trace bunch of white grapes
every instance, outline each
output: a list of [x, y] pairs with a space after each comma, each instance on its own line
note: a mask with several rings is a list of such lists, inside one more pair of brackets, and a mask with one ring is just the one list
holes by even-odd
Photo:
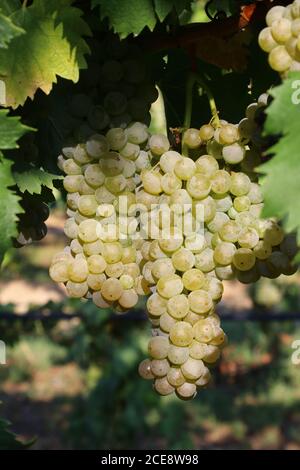
[[262, 30], [259, 35], [259, 44], [262, 49], [269, 54], [268, 58], [271, 68], [284, 75], [290, 71], [300, 71], [300, 0], [294, 0], [294, 2], [285, 7], [278, 5], [271, 8], [266, 15], [266, 19], [267, 27]]
[[[147, 302], [149, 318], [153, 326], [153, 337], [149, 343], [149, 358], [140, 364], [140, 374], [147, 379], [154, 379], [154, 387], [162, 396], [175, 392], [181, 399], [189, 399], [195, 396], [197, 388], [206, 385], [211, 377], [207, 366], [217, 361], [226, 339], [214, 307], [222, 298], [224, 280], [236, 278], [245, 283], [257, 281], [260, 276], [273, 277], [294, 272], [291, 261], [297, 249], [294, 239], [285, 238], [282, 228], [273, 220], [260, 220], [263, 199], [259, 185], [246, 174], [236, 168], [245, 158], [247, 147], [243, 142], [238, 126], [221, 121], [220, 126], [205, 125], [200, 129], [187, 129], [182, 140], [196, 159], [189, 158], [169, 149], [169, 144], [165, 136], [152, 136], [149, 141], [150, 151], [160, 158], [154, 168], [143, 170], [141, 174], [142, 185], [138, 195], [140, 201], [152, 202], [142, 220], [147, 223], [149, 237], [140, 250], [144, 259], [141, 264], [143, 277], [153, 291]], [[228, 170], [230, 164], [234, 167], [234, 171]]]
[[85, 144], [63, 149], [63, 154], [59, 156], [58, 165], [66, 175], [64, 179], [64, 187], [67, 192], [67, 218], [64, 228], [65, 233], [71, 240], [70, 245], [65, 250], [54, 257], [50, 270], [50, 276], [54, 281], [65, 283], [68, 294], [72, 297], [80, 298], [84, 297], [92, 299], [96, 305], [102, 308], [113, 306], [119, 311], [128, 310], [137, 304], [139, 296], [149, 293], [148, 285], [141, 276], [139, 262], [139, 250], [140, 240], [133, 239], [137, 229], [137, 220], [131, 212], [136, 202], [135, 189], [140, 180], [138, 175], [142, 170], [151, 166], [149, 153], [146, 151], [149, 137], [146, 125], [139, 123], [134, 123], [124, 131], [121, 127], [109, 130], [105, 136], [98, 134], [92, 136]]
[[82, 74], [74, 93], [74, 86], [61, 97], [61, 102], [65, 101], [67, 114], [70, 116], [65, 123], [62, 123], [62, 128], [66, 127], [67, 142], [79, 142], [85, 140], [95, 133], [104, 133], [110, 128], [126, 128], [131, 122], [138, 121], [150, 124], [150, 106], [158, 98], [158, 93], [147, 67], [141, 50], [135, 45], [126, 40], [120, 40], [117, 35], [109, 34], [98, 44], [92, 43], [92, 54], [88, 61], [88, 67]]
[[[154, 387], [159, 394], [166, 395], [174, 392], [182, 399], [194, 398], [197, 388], [207, 385], [210, 379], [209, 367], [217, 361], [227, 340], [214, 307], [223, 297], [223, 280], [238, 278], [243, 283], [255, 282], [262, 276], [271, 278], [296, 271], [291, 262], [298, 248], [294, 236], [285, 236], [281, 227], [275, 220], [262, 220], [260, 216], [263, 205], [263, 197], [253, 169], [246, 174], [247, 161], [251, 152], [251, 136], [245, 134], [245, 124], [234, 125], [222, 120], [217, 124], [207, 124], [198, 129], [189, 129], [184, 132], [183, 141], [185, 156], [171, 149], [169, 139], [163, 135], [150, 135], [147, 125], [137, 122], [125, 128], [112, 128], [105, 135], [95, 134], [84, 144], [64, 149], [59, 159], [59, 167], [65, 172], [64, 187], [67, 192], [68, 218], [65, 225], [65, 234], [71, 239], [70, 246], [54, 257], [50, 270], [52, 280], [65, 283], [69, 296], [91, 298], [99, 308], [113, 307], [122, 313], [136, 305], [140, 296], [148, 296], [147, 307], [153, 335], [149, 343], [149, 358], [141, 363], [139, 370], [144, 379], [154, 379]], [[251, 106], [247, 111], [250, 117]]]

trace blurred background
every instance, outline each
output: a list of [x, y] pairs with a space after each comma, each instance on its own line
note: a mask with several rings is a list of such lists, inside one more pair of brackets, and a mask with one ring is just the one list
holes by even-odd
[[[128, 315], [118, 316], [110, 311], [99, 310], [93, 303], [67, 299], [64, 289], [52, 283], [47, 273], [52, 256], [67, 244], [63, 231], [64, 217], [64, 202], [59, 192], [47, 223], [48, 233], [43, 241], [11, 252], [4, 261], [0, 284], [0, 338], [7, 343], [7, 364], [0, 367], [0, 415], [13, 423], [12, 430], [25, 440], [36, 439], [31, 449], [221, 449], [300, 449], [300, 367], [291, 362], [293, 340], [300, 339], [300, 321], [288, 320], [288, 315], [300, 313], [300, 275], [260, 281], [250, 288], [237, 282], [227, 282], [219, 313], [229, 312], [231, 320], [224, 318], [223, 327], [229, 338], [229, 343], [213, 373], [213, 383], [191, 402], [181, 402], [175, 397], [161, 397], [155, 394], [150, 383], [142, 380], [137, 373], [138, 364], [145, 356], [150, 329], [142, 303]], [[160, 98], [152, 108], [152, 131], [164, 132], [163, 106]], [[195, 7], [193, 21], [206, 21], [203, 2], [199, 2]], [[258, 313], [261, 317], [256, 321], [250, 321]]]

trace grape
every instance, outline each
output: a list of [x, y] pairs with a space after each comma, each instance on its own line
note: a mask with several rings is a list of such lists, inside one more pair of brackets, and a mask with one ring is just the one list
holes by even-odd
[[124, 267], [122, 262], [119, 262], [115, 263], [107, 264], [105, 271], [105, 274], [108, 276], [106, 277], [118, 278], [122, 275], [124, 271]]
[[157, 259], [153, 262], [151, 271], [154, 278], [159, 279], [164, 276], [167, 276], [175, 274], [175, 270], [171, 260], [168, 258], [160, 258], [162, 259]]
[[107, 132], [106, 137], [111, 149], [115, 151], [119, 151], [120, 150], [125, 146], [127, 142], [127, 138], [125, 133], [123, 129], [121, 128], [115, 128], [111, 129]]
[[170, 367], [169, 363], [167, 359], [155, 359], [151, 361], [151, 371], [155, 377], [165, 377]]
[[104, 281], [101, 288], [101, 293], [104, 299], [108, 301], [115, 301], [119, 299], [124, 291], [123, 290], [122, 286], [119, 280], [114, 278], [109, 278]]
[[[126, 309], [129, 309], [133, 307], [137, 304], [138, 300], [138, 296], [135, 290], [136, 289], [130, 288], [132, 289], [128, 289], [124, 290], [120, 297], [119, 296], [118, 300], [120, 306]], [[121, 286], [122, 288], [122, 285], [120, 281]]]
[[170, 331], [170, 338], [173, 344], [176, 346], [182, 347], [187, 346], [192, 342], [193, 338], [193, 328], [189, 323], [182, 321], [180, 321], [175, 323], [172, 327]]
[[[205, 176], [200, 174], [196, 174], [190, 178], [187, 182], [187, 190], [191, 197], [195, 199], [202, 199], [209, 195], [211, 189], [211, 185], [209, 179]], [[175, 171], [176, 173], [177, 166], [175, 167]]]
[[162, 314], [159, 319], [160, 321], [160, 328], [165, 332], [169, 333], [173, 325], [176, 324], [177, 320], [166, 312]]
[[233, 269], [232, 265], [228, 265], [226, 266], [216, 266], [215, 271], [215, 273], [218, 279], [222, 281], [225, 280], [232, 280], [236, 277], [236, 273], [234, 267]]
[[263, 51], [270, 53], [268, 52], [270, 52], [278, 45], [273, 36], [270, 27], [267, 27], [262, 30], [259, 34], [258, 39], [259, 45]]
[[249, 228], [242, 229], [240, 233], [239, 232], [238, 242], [241, 247], [246, 248], [253, 248], [258, 244], [259, 240], [259, 236], [257, 232], [254, 228], [248, 227]]
[[179, 250], [172, 254], [172, 263], [174, 267], [176, 270], [184, 272], [190, 269], [194, 266], [195, 262], [195, 257], [193, 253], [189, 250], [185, 248], [180, 248]]
[[230, 191], [233, 195], [238, 196], [242, 196], [248, 194], [249, 190], [250, 190], [251, 182], [248, 176], [243, 173], [239, 172], [241, 173], [232, 173], [231, 176], [231, 180]]
[[161, 336], [157, 336], [152, 338], [151, 338], [148, 344], [148, 351], [151, 358], [156, 359], [163, 359], [167, 358], [168, 354], [169, 346], [169, 339]]
[[212, 233], [219, 232], [225, 223], [229, 222], [229, 218], [227, 214], [222, 212], [218, 212], [214, 215], [216, 216], [207, 224], [207, 227]]
[[190, 308], [193, 312], [200, 314], [206, 314], [210, 311], [213, 306], [213, 304], [212, 299], [209, 293], [205, 291], [200, 289], [201, 290], [195, 290], [191, 292], [188, 296]]
[[253, 252], [250, 249], [246, 248], [241, 248], [237, 249], [233, 257], [233, 263], [236, 268], [241, 271], [245, 271], [249, 270], [254, 266], [255, 262], [255, 256]]
[[177, 161], [174, 167], [174, 171], [177, 177], [180, 179], [185, 181], [190, 179], [194, 174], [196, 171], [196, 165], [195, 163], [192, 159], [185, 157]]
[[138, 145], [143, 144], [148, 138], [148, 134], [146, 126], [141, 123], [137, 122], [135, 122], [128, 126], [125, 131], [129, 142], [133, 144]]
[[106, 279], [106, 278], [105, 274], [101, 273], [103, 274], [89, 274], [87, 278], [87, 283], [89, 287], [90, 288], [94, 291], [100, 291], [101, 287], [102, 287], [103, 283]]
[[213, 339], [214, 335], [213, 327], [206, 318], [202, 320], [200, 320], [193, 326], [193, 330], [194, 336], [197, 341], [205, 343], [209, 343]]
[[276, 223], [272, 221], [267, 222], [267, 223], [265, 231], [264, 236], [265, 241], [273, 246], [279, 245], [282, 242], [284, 238], [284, 233], [281, 227]]
[[160, 295], [165, 298], [168, 299], [174, 296], [175, 295], [180, 295], [183, 290], [183, 283], [179, 275], [174, 274], [174, 275], [165, 276], [159, 279], [157, 283], [157, 290]]
[[291, 57], [286, 50], [284, 46], [278, 46], [273, 49], [272, 50], [269, 55], [269, 63], [272, 69], [273, 69], [278, 72], [285, 72], [289, 69], [292, 64], [292, 59]]
[[178, 367], [171, 367], [168, 372], [167, 375], [167, 379], [171, 386], [176, 387], [176, 388], [183, 384], [185, 382], [185, 378], [180, 368]]
[[160, 156], [164, 153], [168, 151], [170, 146], [169, 142], [166, 136], [162, 134], [158, 134], [156, 135], [152, 135], [149, 140], [149, 146], [152, 153], [157, 156]]
[[156, 293], [154, 293], [148, 298], [147, 303], [147, 309], [149, 313], [153, 316], [160, 316], [167, 311], [167, 300], [165, 299], [160, 295]]
[[182, 188], [182, 182], [175, 174], [170, 172], [163, 175], [160, 181], [161, 187], [161, 188], [167, 195], [171, 195], [172, 194], [176, 191]]
[[188, 300], [186, 296], [182, 294], [178, 295], [176, 295], [169, 299], [167, 303], [167, 310], [168, 312], [173, 318], [178, 319], [182, 319], [188, 314], [189, 308], [189, 304]]
[[248, 196], [239, 196], [234, 199], [234, 204], [233, 202], [234, 207], [238, 212], [249, 211], [251, 207], [251, 201], [249, 197], [249, 193], [248, 192]]
[[100, 131], [106, 128], [109, 124], [109, 116], [104, 107], [100, 106], [93, 106], [90, 110], [88, 114], [88, 121], [90, 125], [92, 128]]
[[189, 149], [195, 149], [199, 148], [202, 142], [199, 130], [197, 129], [190, 128], [184, 132], [183, 139], [183, 144], [187, 145]]
[[175, 387], [172, 386], [169, 382], [166, 377], [164, 377], [155, 380], [154, 385], [155, 390], [161, 395], [164, 396], [168, 395], [174, 392], [175, 391]]
[[160, 167], [163, 172], [166, 173], [172, 173], [177, 162], [181, 160], [183, 157], [177, 152], [170, 150], [161, 155], [159, 163], [160, 163]]
[[288, 19], [284, 18], [280, 18], [272, 22], [271, 31], [273, 37], [276, 43], [283, 44], [289, 40], [292, 34], [291, 29], [291, 23]]
[[209, 272], [213, 270], [215, 266], [214, 257], [214, 251], [210, 248], [206, 248], [200, 253], [195, 255], [195, 267], [199, 269], [204, 272]]
[[227, 242], [236, 243], [238, 240], [239, 235], [241, 231], [241, 228], [239, 224], [234, 221], [229, 221], [224, 224], [223, 224], [218, 233], [223, 241]]
[[92, 219], [87, 219], [89, 220], [85, 220], [80, 223], [78, 231], [78, 235], [83, 242], [87, 243], [96, 241], [98, 237], [97, 235], [98, 223], [97, 221]]
[[185, 400], [190, 399], [195, 397], [196, 393], [196, 385], [192, 383], [186, 382], [176, 388], [176, 393], [181, 399]]
[[68, 281], [66, 284], [66, 288], [67, 292], [70, 297], [79, 298], [80, 298], [84, 297], [88, 290], [88, 286], [87, 282], [78, 282]]
[[68, 265], [67, 261], [62, 260], [54, 263], [50, 266], [49, 272], [51, 279], [55, 282], [59, 283], [63, 282], [67, 282], [69, 278]]
[[224, 147], [222, 153], [224, 159], [227, 163], [232, 164], [234, 165], [239, 163], [244, 159], [245, 155], [245, 147], [238, 143], [233, 143], [235, 144], [229, 145]]
[[224, 266], [228, 265], [232, 262], [236, 249], [235, 245], [233, 243], [225, 242], [220, 242], [216, 247], [214, 251], [214, 258], [215, 262], [219, 264]]
[[226, 195], [220, 195], [215, 197], [215, 204], [217, 212], [228, 212], [232, 205], [233, 204], [231, 196], [228, 194]]
[[285, 7], [283, 6], [273, 6], [268, 12], [266, 16], [266, 22], [268, 26], [272, 26], [273, 22], [278, 20], [282, 18], [285, 12]]
[[205, 141], [207, 141], [211, 139], [213, 137], [214, 133], [214, 129], [212, 125], [208, 124], [209, 125], [205, 125], [201, 126], [200, 130], [199, 131], [200, 138]]
[[141, 174], [141, 178], [144, 190], [148, 193], [156, 195], [160, 194], [162, 192], [161, 179], [161, 175], [158, 173], [151, 170], [142, 170]]
[[203, 373], [205, 369], [205, 368], [204, 364], [202, 360], [194, 359], [195, 358], [190, 358], [181, 366], [181, 370], [186, 379], [191, 380], [195, 380], [199, 378]]
[[[175, 365], [180, 365], [184, 364], [187, 360], [189, 356], [189, 348], [187, 347], [182, 346], [170, 345], [168, 351], [168, 358], [171, 363]], [[178, 325], [179, 323], [178, 322], [174, 325]], [[182, 330], [180, 334], [183, 334]]]
[[145, 359], [140, 363], [138, 371], [141, 377], [147, 380], [150, 380], [154, 378], [154, 374], [152, 373], [151, 366], [151, 362], [149, 359]]
[[239, 140], [239, 135], [237, 127], [231, 124], [225, 124], [220, 128], [219, 137], [220, 143], [224, 145], [229, 146], [233, 144]]
[[184, 286], [185, 289], [189, 291], [194, 291], [198, 290], [202, 288], [205, 282], [205, 277], [203, 273], [198, 269], [194, 268], [188, 270], [183, 273], [182, 279]]
[[223, 194], [227, 193], [230, 189], [231, 185], [231, 179], [229, 173], [224, 170], [219, 170], [215, 172], [216, 173], [212, 176], [211, 183], [211, 188], [214, 193], [219, 194]]
[[196, 172], [202, 174], [208, 178], [212, 177], [219, 169], [219, 167], [218, 163], [215, 158], [210, 155], [203, 155], [197, 159], [195, 163], [196, 165]]
[[260, 240], [253, 249], [253, 252], [258, 259], [263, 260], [269, 258], [272, 252], [272, 246], [269, 244], [264, 240]]

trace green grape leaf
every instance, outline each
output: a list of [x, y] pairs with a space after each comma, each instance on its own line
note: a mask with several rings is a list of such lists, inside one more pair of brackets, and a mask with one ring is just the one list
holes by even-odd
[[191, 2], [191, 0], [154, 0], [155, 10], [158, 17], [160, 21], [163, 21], [170, 12], [174, 9], [179, 14], [185, 9], [189, 9]]
[[0, 109], [0, 149], [4, 150], [5, 149], [13, 149], [18, 148], [17, 140], [22, 137], [26, 132], [33, 130], [33, 129], [29, 127], [24, 125], [20, 122], [20, 118], [15, 116], [8, 116], [8, 110]]
[[7, 48], [0, 50], [0, 78], [6, 85], [6, 95], [5, 106], [11, 106], [15, 108], [19, 105], [23, 105], [28, 96], [33, 99], [35, 93], [39, 88], [49, 94], [58, 76], [77, 82], [79, 77], [79, 69], [86, 66], [84, 55], [90, 51], [82, 36], [91, 34], [89, 28], [81, 17], [82, 11], [71, 6], [72, 0], [50, 0], [46, 2], [42, 0], [35, 0], [31, 6], [17, 10], [10, 17], [12, 21], [24, 30], [25, 34], [11, 40]]
[[18, 219], [17, 215], [24, 212], [19, 203], [20, 199], [10, 187], [15, 186], [15, 181], [12, 174], [11, 169], [12, 162], [2, 157], [0, 161], [0, 199], [2, 202], [0, 206], [0, 262], [2, 262], [4, 254], [11, 245], [11, 238], [17, 236], [17, 228], [16, 223]]
[[52, 190], [54, 189], [53, 182], [54, 180], [63, 179], [63, 176], [59, 175], [52, 174], [47, 172], [42, 169], [33, 167], [21, 172], [14, 172], [13, 175], [16, 183], [20, 191], [23, 192], [27, 191], [31, 194], [41, 194], [43, 186], [48, 188]]
[[153, 5], [152, 0], [94, 0], [92, 4], [93, 7], [100, 6], [100, 14], [102, 19], [108, 18], [109, 23], [115, 32], [119, 33], [120, 37], [125, 37], [132, 33], [138, 35], [146, 26], [151, 30], [153, 30], [156, 24], [156, 17]]
[[0, 8], [0, 48], [7, 48], [10, 41], [14, 38], [21, 35], [22, 34], [26, 32], [21, 28], [17, 26], [13, 23], [9, 17], [5, 16], [1, 13], [1, 6]]
[[275, 217], [283, 219], [287, 231], [298, 230], [298, 236], [300, 236], [300, 200], [299, 196], [300, 180], [300, 160], [299, 156], [300, 140], [299, 124], [300, 122], [300, 72], [294, 72], [280, 85], [272, 89], [270, 92], [274, 99], [267, 110], [267, 117], [265, 125], [265, 133], [268, 135], [279, 135], [281, 136], [277, 143], [271, 147], [267, 152], [273, 156], [267, 163], [260, 166], [258, 170], [263, 174], [262, 180], [265, 203], [263, 214], [266, 217]]
[[18, 0], [0, 0], [0, 9], [2, 13], [6, 16], [9, 16], [17, 10], [20, 9], [20, 1]]

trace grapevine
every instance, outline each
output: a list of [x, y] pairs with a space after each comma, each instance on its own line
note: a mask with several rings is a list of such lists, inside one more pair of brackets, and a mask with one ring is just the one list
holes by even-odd
[[[0, 4], [0, 14], [7, 15], [6, 27], [11, 27], [0, 40], [0, 135], [1, 195], [8, 203], [2, 207], [1, 261], [9, 250], [39, 241], [46, 236], [48, 216], [60, 189], [65, 203], [64, 233], [68, 239], [67, 246], [53, 257], [49, 272], [52, 281], [64, 285], [68, 296], [93, 302], [100, 310], [110, 309], [121, 316], [144, 301], [151, 330], [147, 354], [137, 370], [143, 378], [153, 382], [153, 387], [160, 396], [174, 394], [182, 400], [191, 399], [211, 381], [211, 373], [228, 341], [218, 311], [226, 281], [237, 280], [244, 284], [253, 284], [265, 277], [256, 290], [256, 303], [272, 307], [280, 296], [269, 280], [296, 273], [298, 266], [298, 245], [300, 229], [299, 184], [299, 112], [291, 93], [300, 83], [300, 0], [278, 2], [275, 6], [266, 1], [243, 5], [226, 5], [222, 11], [211, 11], [212, 1], [202, 11], [207, 14], [206, 23], [192, 22], [191, 2], [168, 2], [168, 7], [152, 1], [144, 23], [127, 0], [128, 13], [116, 11], [115, 2], [93, 1], [93, 9], [73, 0], [47, 2], [37, 1], [20, 4], [12, 18], [9, 8]], [[159, 103], [164, 111], [162, 130], [156, 131], [155, 106]], [[19, 57], [23, 39], [28, 58]], [[229, 82], [231, 89], [230, 103], [223, 87]]]

